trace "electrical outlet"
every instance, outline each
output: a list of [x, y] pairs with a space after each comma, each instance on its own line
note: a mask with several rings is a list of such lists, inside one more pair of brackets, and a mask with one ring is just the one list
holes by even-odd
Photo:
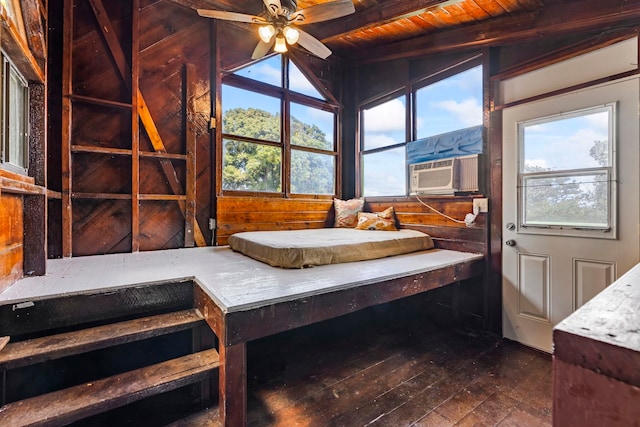
[[488, 211], [488, 198], [474, 198], [473, 200], [473, 204], [474, 212], [483, 213], [487, 213]]

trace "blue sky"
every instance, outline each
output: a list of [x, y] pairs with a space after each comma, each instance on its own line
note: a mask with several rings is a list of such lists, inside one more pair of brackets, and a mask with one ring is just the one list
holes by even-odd
[[551, 170], [568, 170], [578, 168], [601, 167], [588, 153], [595, 141], [609, 141], [609, 112], [600, 108], [592, 111], [587, 111], [578, 116], [561, 116], [538, 120], [529, 123], [525, 122], [521, 124], [524, 128], [525, 142], [523, 157], [526, 166], [536, 166]]

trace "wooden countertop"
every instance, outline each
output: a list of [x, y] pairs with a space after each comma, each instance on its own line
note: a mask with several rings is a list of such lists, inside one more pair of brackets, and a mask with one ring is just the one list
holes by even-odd
[[554, 329], [554, 356], [562, 360], [606, 375], [627, 383], [640, 386], [640, 313], [640, 264], [638, 264], [599, 294], [557, 325]]

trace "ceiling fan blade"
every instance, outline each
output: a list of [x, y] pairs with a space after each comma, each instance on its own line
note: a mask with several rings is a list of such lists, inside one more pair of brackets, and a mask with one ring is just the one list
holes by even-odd
[[282, 8], [280, 0], [263, 0], [264, 3], [266, 8], [272, 16], [277, 16], [282, 13]]
[[274, 44], [275, 42], [275, 37], [273, 37], [270, 42], [264, 42], [261, 40], [257, 45], [253, 52], [251, 59], [254, 60], [259, 59], [263, 57], [267, 54]]
[[298, 29], [299, 33], [299, 38], [297, 43], [306, 49], [311, 53], [325, 60], [332, 52], [321, 42], [317, 39], [306, 32]]
[[267, 21], [264, 18], [257, 16], [233, 12], [202, 9], [197, 9], [198, 15], [205, 17], [238, 22], [251, 23], [262, 23]]
[[320, 4], [303, 9], [296, 12], [291, 16], [290, 21], [294, 22], [299, 25], [304, 24], [308, 24], [330, 20], [351, 14], [355, 12], [355, 8], [353, 4], [352, 0], [339, 0]]

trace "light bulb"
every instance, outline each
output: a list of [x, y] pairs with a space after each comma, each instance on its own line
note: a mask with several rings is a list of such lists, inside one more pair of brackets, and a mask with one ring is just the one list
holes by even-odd
[[299, 32], [297, 29], [290, 27], [285, 27], [283, 30], [283, 34], [286, 39], [287, 43], [291, 45], [295, 44], [298, 41], [299, 37]]
[[266, 43], [269, 43], [276, 32], [274, 26], [269, 24], [269, 25], [260, 26], [258, 32], [261, 40]]
[[282, 53], [287, 52], [287, 48], [285, 38], [280, 35], [279, 34], [276, 38], [274, 49], [275, 52]]

